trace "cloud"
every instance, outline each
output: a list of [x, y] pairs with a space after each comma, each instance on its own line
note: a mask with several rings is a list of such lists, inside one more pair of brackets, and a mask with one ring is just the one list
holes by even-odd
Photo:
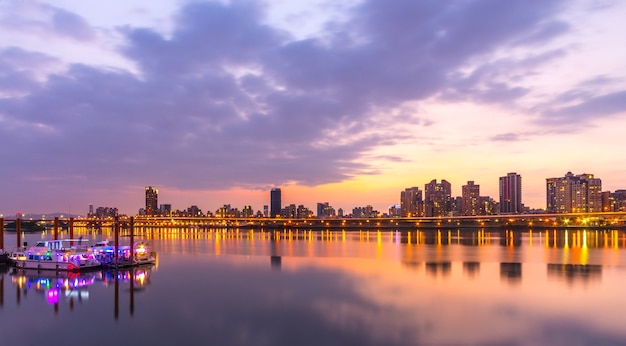
[[66, 10], [53, 6], [41, 3], [15, 1], [17, 2], [10, 2], [0, 5], [0, 10], [1, 8], [5, 16], [0, 16], [0, 27], [6, 30], [21, 33], [19, 34], [28, 33], [42, 37], [60, 37], [85, 42], [94, 40], [96, 37], [95, 31], [81, 16]]
[[[185, 4], [175, 18], [174, 30], [167, 37], [152, 29], [127, 26], [119, 29], [125, 40], [119, 51], [139, 67], [140, 73], [76, 64], [61, 73], [52, 74], [38, 87], [25, 85], [28, 95], [0, 99], [0, 112], [5, 126], [0, 129], [0, 143], [16, 150], [0, 152], [0, 160], [32, 167], [46, 159], [46, 176], [68, 177], [57, 184], [88, 186], [95, 183], [113, 187], [121, 182], [141, 186], [148, 182], [183, 189], [222, 189], [236, 186], [250, 188], [292, 182], [309, 186], [342, 181], [358, 174], [378, 171], [365, 158], [373, 149], [406, 139], [397, 132], [398, 122], [427, 126], [434, 121], [401, 109], [408, 103], [418, 103], [451, 89], [450, 95], [466, 93], [483, 102], [499, 102], [521, 98], [528, 90], [504, 81], [506, 61], [480, 65], [473, 74], [463, 75], [460, 71], [504, 47], [537, 44], [566, 31], [566, 26], [538, 38], [537, 31], [549, 28], [561, 4], [538, 1], [442, 1], [430, 2], [398, 1], [388, 2], [366, 1], [351, 9], [343, 22], [328, 23], [325, 34], [303, 40], [294, 39], [288, 33], [264, 24], [264, 8], [258, 2], [234, 1], [228, 4], [206, 2]], [[46, 22], [57, 33], [81, 40], [91, 39], [88, 23], [66, 11], [47, 7], [53, 21]], [[536, 66], [559, 55], [534, 57]], [[0, 179], [16, 179], [5, 170]]]
[[585, 122], [594, 119], [622, 114], [626, 114], [626, 90], [600, 95], [588, 96], [580, 102], [573, 105], [555, 108], [544, 113], [544, 119], [556, 123], [576, 123]]
[[521, 135], [516, 133], [512, 133], [508, 132], [510, 133], [505, 133], [496, 135], [490, 138], [493, 141], [513, 142], [521, 140]]

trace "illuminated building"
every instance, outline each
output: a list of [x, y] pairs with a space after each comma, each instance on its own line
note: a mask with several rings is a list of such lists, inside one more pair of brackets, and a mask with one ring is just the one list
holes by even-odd
[[317, 203], [317, 217], [319, 218], [334, 217], [335, 215], [335, 209], [331, 206], [330, 206], [328, 202], [324, 202], [326, 203]]
[[290, 204], [281, 210], [280, 216], [284, 218], [307, 218], [311, 217], [313, 213], [307, 208], [302, 205], [297, 206], [297, 208], [295, 204]]
[[481, 215], [494, 215], [499, 213], [499, 204], [492, 198], [488, 196], [481, 196], [480, 198], [481, 210]]
[[575, 175], [569, 172], [564, 177], [550, 178], [546, 178], [546, 212], [555, 213], [588, 212], [599, 212], [603, 210], [603, 201], [601, 187], [601, 179], [595, 178], [593, 174], [585, 174]]
[[100, 218], [113, 217], [118, 216], [118, 210], [117, 208], [107, 207], [98, 207], [95, 211], [94, 216], [98, 217], [96, 218]]
[[462, 192], [461, 209], [462, 215], [469, 216], [481, 215], [480, 191], [480, 185], [474, 184], [474, 181], [468, 181], [467, 185], [462, 185]]
[[505, 214], [517, 214], [522, 213], [522, 186], [521, 175], [514, 173], [508, 173], [507, 176], [499, 178], [500, 209], [500, 213]]
[[443, 180], [438, 184], [435, 179], [425, 185], [424, 214], [428, 217], [445, 216], [449, 215], [451, 208], [451, 184], [445, 180]]
[[244, 205], [242, 212], [242, 217], [247, 218], [253, 217], [254, 216], [254, 212], [251, 206], [249, 205], [245, 206]]
[[158, 190], [155, 188], [151, 186], [147, 186], [145, 189], [145, 203], [146, 207], [145, 209], [146, 215], [156, 215], [158, 210]]
[[395, 204], [389, 207], [389, 217], [400, 217], [401, 215], [401, 206], [397, 204]]
[[423, 208], [422, 191], [417, 187], [407, 188], [401, 192], [400, 201], [400, 212], [402, 217], [416, 217], [423, 216]]
[[281, 196], [281, 189], [279, 188], [273, 188], [270, 193], [270, 217], [274, 218], [278, 216], [280, 216], [282, 207]]
[[161, 204], [159, 207], [159, 211], [161, 215], [170, 215], [172, 210], [171, 204]]
[[372, 205], [368, 205], [364, 207], [357, 207], [353, 208], [352, 215], [352, 217], [359, 218], [374, 218], [378, 216], [378, 211], [374, 209]]
[[200, 208], [195, 205], [193, 205], [189, 207], [186, 212], [187, 216], [199, 217], [203, 216], [203, 214]]

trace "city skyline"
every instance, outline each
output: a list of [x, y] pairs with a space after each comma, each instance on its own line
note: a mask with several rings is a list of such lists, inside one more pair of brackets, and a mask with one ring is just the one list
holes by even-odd
[[145, 203], [144, 186], [155, 186], [166, 203], [180, 209], [193, 205], [213, 212], [226, 203], [240, 207], [251, 205], [257, 210], [270, 204], [268, 190], [281, 186], [283, 205], [302, 204], [314, 209], [319, 202], [347, 210], [368, 204], [381, 211], [399, 202], [400, 191], [413, 186], [422, 187], [433, 179], [451, 182], [451, 196], [459, 196], [468, 180], [480, 186], [480, 194], [498, 199], [498, 178], [515, 171], [523, 180], [522, 202], [529, 208], [546, 208], [546, 179], [572, 172], [593, 174], [602, 180], [603, 192], [626, 188], [624, 159], [614, 153], [621, 147], [621, 130], [626, 127], [626, 48], [620, 44], [626, 25], [621, 18], [626, 3], [619, 1], [548, 2], [542, 1], [395, 2], [351, 1], [330, 5], [322, 0], [249, 2], [243, 1], [218, 2], [165, 0], [138, 5], [61, 0], [53, 2], [9, 1], [0, 4], [0, 101], [0, 210], [1, 214], [69, 212], [86, 213], [88, 205], [117, 207], [124, 214], [135, 214]]
[[[283, 212], [291, 211], [294, 213], [302, 207], [313, 216], [329, 217], [350, 215], [349, 211], [366, 208], [384, 215], [406, 217], [471, 216], [483, 215], [536, 213], [539, 209], [546, 213], [607, 212], [626, 210], [626, 188], [610, 191], [602, 189], [602, 180], [589, 173], [577, 174], [568, 171], [563, 177], [550, 177], [545, 179], [546, 207], [529, 207], [523, 203], [522, 176], [512, 171], [499, 178], [499, 198], [480, 193], [480, 186], [470, 179], [466, 184], [461, 186], [461, 195], [452, 194], [452, 184], [443, 178], [439, 184], [436, 179], [424, 184], [424, 189], [416, 186], [399, 191], [399, 199], [387, 207], [379, 209], [368, 203], [363, 203], [346, 206], [336, 206], [329, 202], [315, 202], [317, 214], [309, 204], [298, 201], [289, 201], [283, 204], [281, 188], [276, 187], [269, 190], [268, 204], [253, 207], [249, 204], [239, 205], [225, 203], [214, 209], [198, 207], [198, 203], [187, 206], [172, 208], [172, 203], [158, 203], [158, 189], [153, 186], [145, 186], [145, 206], [128, 215], [167, 215], [171, 212], [186, 213], [193, 215], [213, 214], [217, 217], [225, 217], [231, 209], [248, 215], [242, 217], [295, 217], [283, 216]], [[97, 206], [98, 213], [94, 213], [94, 204], [89, 204], [87, 216], [100, 214], [107, 216], [118, 215], [118, 208], [113, 206]], [[11, 217], [11, 214], [0, 214], [0, 216]], [[26, 214], [39, 214], [31, 212]]]

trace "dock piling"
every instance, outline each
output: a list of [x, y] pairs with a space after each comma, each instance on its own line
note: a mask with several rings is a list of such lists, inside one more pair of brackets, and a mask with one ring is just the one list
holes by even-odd
[[119, 239], [119, 218], [120, 217], [116, 216], [114, 222], [114, 230], [115, 236], [114, 247], [115, 253], [114, 257], [116, 268], [118, 263]]
[[53, 225], [54, 240], [58, 240], [58, 236], [59, 222], [59, 217], [55, 217], [54, 220], [54, 227]]
[[[70, 239], [74, 239], [74, 218], [70, 217], [69, 222], [69, 227]], [[70, 245], [72, 246], [74, 245], [72, 241]]]
[[18, 248], [22, 246], [21, 243], [21, 218], [17, 218], [16, 221], [16, 232], [17, 246]]

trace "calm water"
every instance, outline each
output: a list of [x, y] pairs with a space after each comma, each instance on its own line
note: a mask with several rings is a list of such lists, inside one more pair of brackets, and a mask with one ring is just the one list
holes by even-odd
[[[33, 272], [16, 272], [0, 266], [0, 345], [70, 345], [77, 342], [93, 345], [456, 345], [538, 345], [595, 345], [626, 344], [626, 234], [618, 231], [479, 232], [475, 231], [381, 232], [281, 232], [278, 241], [270, 233], [241, 231], [191, 232], [168, 228], [157, 234], [144, 234], [158, 254], [157, 265], [119, 273], [95, 272], [69, 278], [44, 276]], [[108, 234], [87, 233], [82, 236], [90, 241], [112, 237]], [[51, 235], [26, 235], [29, 243]], [[14, 246], [15, 234], [6, 234], [6, 245]]]

